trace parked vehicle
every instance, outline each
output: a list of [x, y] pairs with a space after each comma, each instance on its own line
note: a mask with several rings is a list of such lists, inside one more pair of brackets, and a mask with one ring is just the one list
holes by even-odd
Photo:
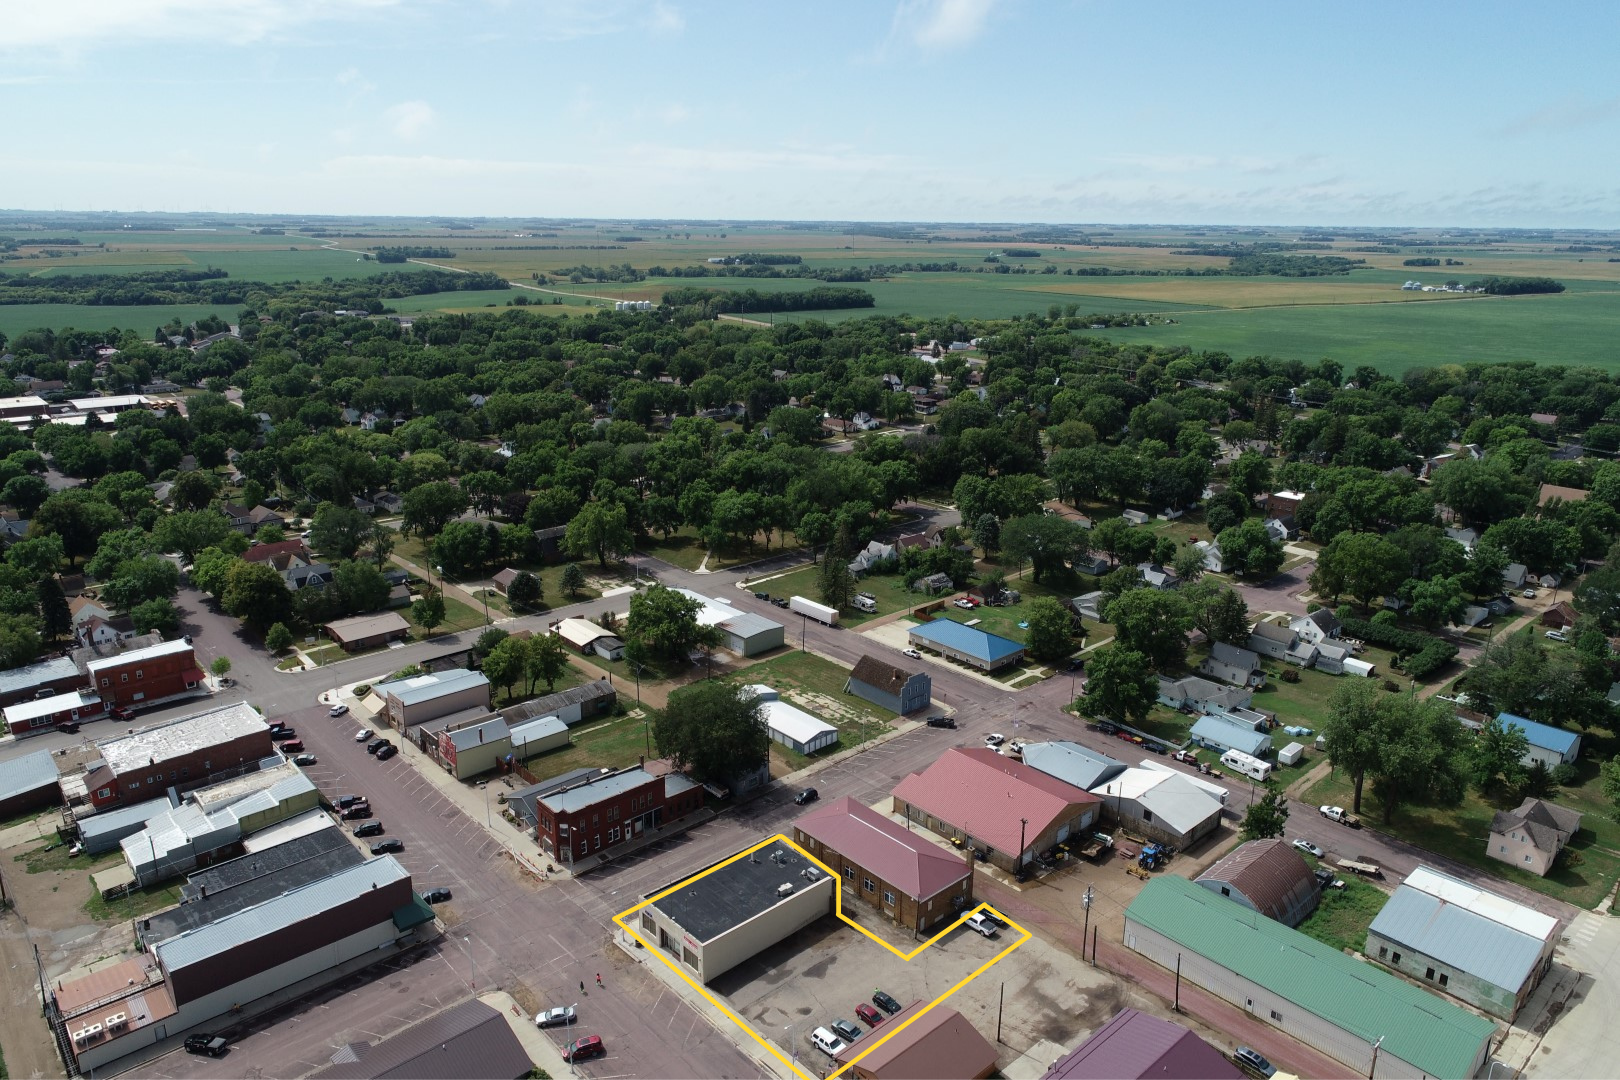
[[959, 598], [953, 601], [953, 606], [962, 609], [970, 610], [975, 606], [972, 602], [965, 598]]
[[1185, 750], [1178, 750], [1174, 755], [1174, 760], [1191, 765], [1196, 765], [1198, 762], [1197, 753]]
[[357, 731], [354, 737], [354, 741], [358, 743], [364, 743], [373, 738], [374, 736], [372, 729], [363, 727]]
[[600, 1036], [588, 1035], [570, 1042], [563, 1050], [563, 1057], [565, 1061], [571, 1063], [605, 1056], [605, 1046]]
[[931, 727], [946, 728], [954, 729], [957, 726], [953, 718], [941, 715], [927, 717], [926, 725]]
[[805, 805], [818, 799], [819, 795], [818, 790], [812, 787], [801, 790], [795, 797], [794, 802], [798, 805]]
[[64, 721], [56, 724], [56, 730], [65, 733], [76, 733], [80, 731], [80, 723], [75, 721]]
[[383, 824], [379, 821], [369, 821], [352, 829], [353, 835], [357, 838], [363, 838], [382, 835], [385, 831]]
[[1246, 1071], [1268, 1079], [1276, 1073], [1276, 1069], [1266, 1058], [1247, 1046], [1239, 1046], [1232, 1054], [1233, 1061]]
[[187, 1053], [198, 1055], [204, 1055], [217, 1058], [223, 1056], [228, 1046], [228, 1042], [225, 1038], [207, 1033], [196, 1033], [186, 1037], [184, 1047]]
[[907, 657], [920, 660], [922, 657], [920, 652], [913, 648], [906, 648], [901, 654]]
[[768, 593], [757, 591], [753, 593], [755, 599], [768, 602], [771, 598]]
[[295, 737], [295, 729], [282, 724], [275, 724], [270, 727], [269, 732], [272, 741], [284, 741]]
[[855, 1012], [858, 1018], [870, 1027], [879, 1026], [883, 1021], [883, 1017], [873, 1005], [863, 1002], [855, 1005]]
[[866, 613], [875, 613], [879, 607], [876, 598], [868, 594], [862, 593], [854, 597], [851, 602], [859, 610]]
[[1533, 588], [1527, 588], [1523, 590], [1522, 597], [1528, 599], [1533, 599], [1537, 598], [1537, 591]]
[[372, 817], [372, 811], [368, 804], [358, 803], [346, 809], [342, 810], [340, 816], [342, 820], [346, 821], [366, 819]]
[[116, 720], [127, 721], [133, 720], [135, 716], [134, 712], [126, 707], [114, 705], [107, 710], [110, 717]]
[[317, 764], [317, 759], [316, 755], [309, 753], [299, 753], [293, 759], [294, 764], [300, 766], [312, 766]]
[[422, 893], [422, 899], [429, 904], [436, 904], [450, 901], [453, 897], [450, 889], [446, 887], [438, 887]]
[[346, 809], [356, 803], [366, 801], [363, 796], [354, 794], [345, 794], [339, 796], [334, 803], [341, 809]]
[[834, 1058], [847, 1047], [847, 1043], [825, 1027], [818, 1027], [810, 1034], [809, 1039], [812, 1045], [830, 1058]]
[[967, 927], [987, 938], [994, 938], [998, 932], [998, 928], [994, 922], [983, 913], [979, 912], [968, 917], [964, 923]]
[[296, 755], [301, 754], [306, 750], [305, 745], [301, 739], [290, 739], [280, 743], [280, 748], [283, 753]]
[[852, 1043], [858, 1040], [862, 1034], [862, 1029], [850, 1020], [838, 1019], [829, 1024], [830, 1029], [847, 1043]]
[[329, 717], [340, 717], [346, 715], [349, 711], [349, 706], [345, 704], [337, 704], [332, 706], [328, 713]]
[[1292, 841], [1292, 847], [1302, 852], [1307, 853], [1319, 859], [1323, 858], [1325, 854], [1324, 850], [1320, 847], [1312, 842], [1302, 838], [1297, 838]]
[[837, 609], [816, 602], [801, 596], [793, 596], [788, 605], [792, 611], [808, 617], [831, 627], [838, 624], [839, 614]]
[[1559, 642], [1568, 642], [1568, 635], [1563, 630], [1554, 629], [1546, 631], [1544, 635], [1547, 639]]
[[1347, 812], [1344, 808], [1337, 806], [1322, 806], [1318, 808], [1322, 816], [1351, 828], [1361, 828], [1361, 822], [1356, 816]]
[[569, 1006], [560, 1006], [545, 1010], [537, 1014], [534, 1021], [537, 1027], [544, 1028], [555, 1026], [560, 1026], [574, 1023], [577, 1019], [575, 1007]]
[[785, 609], [789, 608], [789, 601], [785, 598], [779, 597], [771, 598], [771, 603], [777, 607]]
[[367, 754], [374, 755], [384, 746], [388, 744], [388, 740], [378, 737], [369, 741], [366, 746]]
[[391, 743], [385, 743], [377, 752], [376, 757], [378, 761], [385, 761], [396, 755], [398, 752], [397, 748]]
[[1228, 750], [1221, 757], [1220, 761], [1223, 766], [1258, 781], [1264, 781], [1269, 777], [1272, 767], [1269, 763], [1237, 750]]
[[882, 990], [875, 990], [871, 1000], [886, 1013], [892, 1015], [900, 1012], [902, 1007], [896, 999]]
[[1006, 740], [1005, 736], [999, 733], [993, 733], [985, 736], [984, 740], [987, 747], [993, 749], [999, 748]]
[[404, 848], [403, 842], [397, 838], [389, 838], [372, 845], [369, 852], [374, 855], [380, 855], [403, 852]]

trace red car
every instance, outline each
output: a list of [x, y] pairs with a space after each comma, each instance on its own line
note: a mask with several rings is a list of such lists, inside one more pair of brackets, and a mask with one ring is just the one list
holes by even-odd
[[280, 748], [283, 753], [290, 754], [300, 754], [304, 752], [306, 748], [302, 740], [297, 738], [281, 742]]
[[134, 719], [135, 713], [131, 710], [121, 706], [114, 705], [107, 710], [110, 717], [117, 720], [124, 721], [128, 721]]
[[563, 1051], [564, 1060], [570, 1063], [605, 1056], [605, 1046], [600, 1036], [591, 1035], [582, 1037], [566, 1045]]
[[869, 1026], [874, 1028], [883, 1022], [883, 1016], [871, 1005], [863, 1002], [854, 1006], [857, 1017]]

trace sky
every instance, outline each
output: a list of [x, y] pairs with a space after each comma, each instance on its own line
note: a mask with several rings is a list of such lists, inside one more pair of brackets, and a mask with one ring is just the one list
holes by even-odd
[[1620, 3], [1198, 3], [1085, 0], [814, 0], [792, 3], [679, 0], [4, 0], [0, 16], [0, 105], [7, 158], [0, 167], [0, 208], [444, 216], [1390, 226], [1620, 227]]

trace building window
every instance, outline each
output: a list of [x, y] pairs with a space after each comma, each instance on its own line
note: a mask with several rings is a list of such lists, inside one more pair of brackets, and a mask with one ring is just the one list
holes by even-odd
[[129, 786], [133, 789], [139, 787], [141, 782], [137, 779], [131, 779]]
[[1401, 955], [1398, 951], [1393, 953], [1392, 954], [1392, 964], [1399, 966], [1401, 959]]
[[141, 680], [144, 674], [144, 670], [139, 668], [136, 672], [136, 676], [137, 680]]
[[1270, 1018], [1276, 1022], [1282, 1022], [1282, 1016], [1280, 1012], [1276, 1010], [1270, 1010]]
[[1499, 853], [1506, 853], [1507, 849], [1505, 845], [1499, 845]]
[[1231, 896], [1230, 888], [1226, 886], [1222, 886], [1220, 891], [1222, 896], [1229, 897]]
[[844, 869], [846, 880], [853, 882], [855, 876], [853, 867], [846, 865]]
[[1149, 822], [1153, 821], [1153, 815], [1151, 811], [1144, 809], [1143, 814], [1143, 818], [1144, 822]]
[[864, 890], [870, 892], [875, 891], [875, 882], [869, 878], [865, 878], [863, 881], [863, 886]]
[[609, 843], [616, 843], [620, 838], [620, 828], [617, 826], [613, 826], [609, 832]]
[[128, 679], [128, 673], [121, 673], [121, 682], [127, 683]]
[[1527, 853], [1522, 859], [1528, 864], [1531, 860], [1531, 856]]
[[1427, 967], [1425, 975], [1425, 979], [1432, 981], [1435, 979], [1435, 969], [1432, 967]]
[[211, 770], [211, 762], [206, 760], [205, 759], [204, 766], [205, 771]]
[[1449, 976], [1443, 972], [1438, 978], [1438, 982], [1441, 987], [1447, 987], [1449, 980]]
[[593, 812], [591, 823], [593, 827], [597, 826], [599, 822], [599, 815], [594, 813]]
[[601, 837], [600, 833], [594, 834], [593, 843], [593, 849], [599, 849], [601, 845]]
[[1386, 959], [1388, 954], [1388, 950], [1387, 946], [1380, 946], [1379, 948], [1378, 955], [1380, 960]]
[[109, 686], [109, 679], [104, 676], [101, 680], [101, 686], [105, 688]]
[[885, 890], [883, 894], [884, 903], [888, 905], [895, 905], [895, 896], [892, 891]]
[[643, 913], [642, 918], [642, 927], [644, 931], [650, 934], [655, 930], [655, 925], [652, 916], [647, 913]]

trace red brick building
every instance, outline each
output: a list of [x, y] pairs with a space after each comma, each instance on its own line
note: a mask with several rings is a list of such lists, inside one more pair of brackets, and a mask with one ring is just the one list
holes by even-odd
[[268, 725], [250, 705], [240, 702], [176, 719], [134, 733], [96, 742], [99, 765], [84, 776], [89, 800], [97, 809], [161, 796], [172, 787], [182, 792], [241, 772], [273, 753]]
[[124, 705], [156, 701], [199, 689], [205, 676], [197, 664], [192, 647], [182, 639], [91, 661], [86, 667], [93, 692], [106, 704]]
[[641, 765], [599, 775], [539, 798], [536, 806], [537, 834], [541, 848], [554, 859], [570, 866], [696, 811], [704, 805], [704, 789], [679, 772], [653, 777]]

